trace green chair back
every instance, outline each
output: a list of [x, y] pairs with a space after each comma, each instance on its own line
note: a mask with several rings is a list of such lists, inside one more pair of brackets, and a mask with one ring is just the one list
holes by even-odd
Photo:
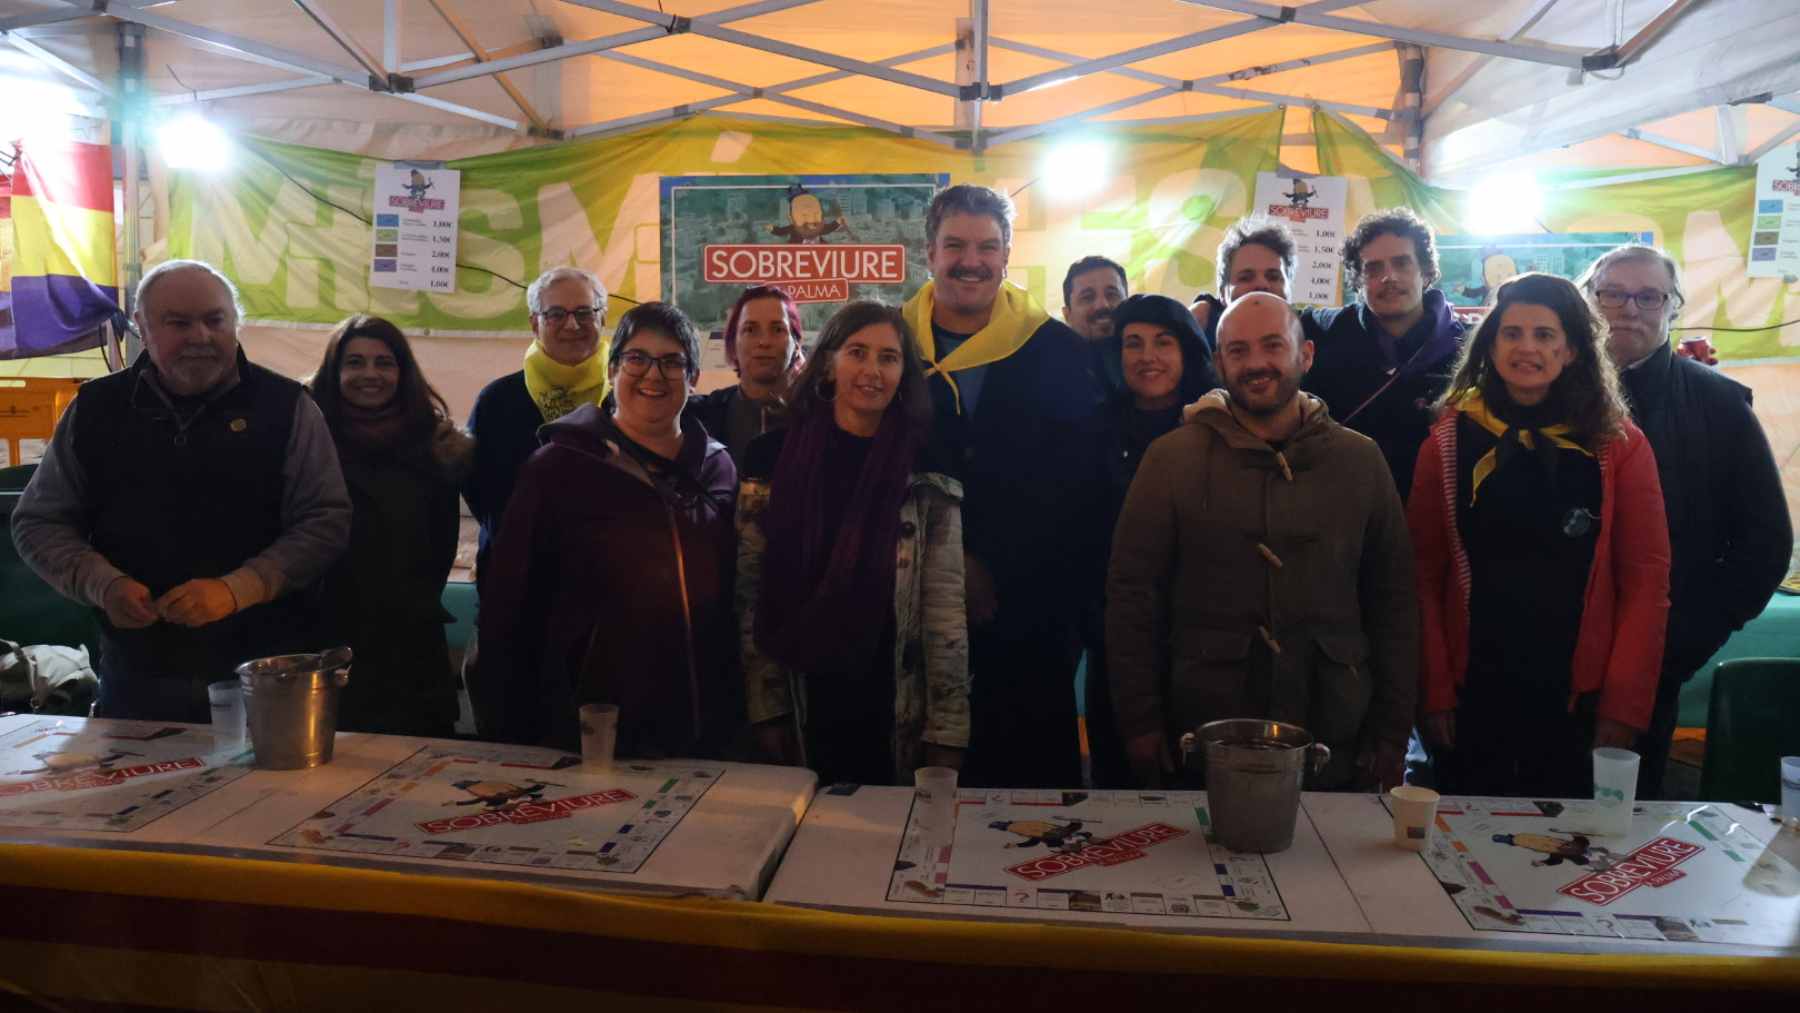
[[1800, 658], [1747, 658], [1722, 662], [1715, 671], [1711, 692], [1700, 794], [1703, 800], [1774, 802], [1780, 798], [1778, 766], [1781, 756], [1800, 755]]

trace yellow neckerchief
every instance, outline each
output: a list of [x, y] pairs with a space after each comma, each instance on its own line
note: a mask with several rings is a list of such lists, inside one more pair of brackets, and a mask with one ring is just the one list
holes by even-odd
[[602, 337], [593, 356], [574, 366], [565, 365], [552, 359], [537, 340], [531, 341], [524, 358], [524, 378], [530, 397], [537, 406], [545, 422], [551, 422], [588, 403], [598, 404], [607, 393], [608, 381], [606, 362], [610, 342]]
[[[1511, 427], [1488, 409], [1478, 389], [1471, 388], [1451, 401], [1455, 409], [1466, 417], [1497, 437], [1503, 438]], [[1534, 447], [1534, 433], [1550, 439], [1555, 446], [1575, 451], [1592, 458], [1592, 452], [1567, 437], [1573, 430], [1564, 423], [1535, 429], [1517, 429], [1519, 442], [1528, 450]], [[1474, 505], [1481, 484], [1498, 467], [1497, 446], [1490, 449], [1478, 460], [1473, 469], [1470, 506]]]
[[1002, 281], [988, 324], [939, 361], [937, 357], [932, 322], [934, 303], [934, 282], [928, 282], [904, 305], [903, 314], [913, 331], [927, 365], [926, 375], [940, 374], [952, 389], [958, 414], [962, 413], [959, 388], [952, 376], [953, 372], [997, 362], [1015, 354], [1049, 318], [1049, 314], [1025, 290]]

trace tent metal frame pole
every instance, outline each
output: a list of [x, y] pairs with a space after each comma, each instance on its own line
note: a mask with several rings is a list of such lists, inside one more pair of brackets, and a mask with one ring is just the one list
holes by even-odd
[[1741, 143], [1736, 121], [1738, 114], [1735, 108], [1727, 105], [1715, 106], [1716, 134], [1719, 151], [1715, 160], [1726, 165], [1736, 165], [1742, 153]]
[[[756, 50], [845, 70], [897, 84], [937, 94], [961, 98], [961, 89], [956, 84], [914, 73], [892, 69], [879, 64], [844, 57], [818, 49], [791, 44], [726, 27], [714, 18], [702, 17], [689, 19], [612, 0], [561, 0], [567, 3], [661, 26], [670, 34], [686, 32]], [[814, 3], [819, 0], [767, 0], [761, 7], [774, 10]]]
[[[1190, 91], [1247, 101], [1281, 104], [1312, 105], [1347, 113], [1391, 120], [1393, 111], [1290, 95], [1216, 86], [1215, 82], [1250, 80], [1254, 78], [1393, 50], [1393, 43], [1382, 42], [1331, 53], [1213, 75], [1188, 81], [1126, 67], [1115, 68], [1105, 72], [1158, 84], [1174, 91]], [[995, 37], [993, 44], [998, 47], [1047, 59], [1070, 61], [1079, 60], [1072, 54]], [[1135, 97], [1122, 108], [1165, 96], [1147, 92]], [[1051, 124], [1060, 125], [1073, 117], [1065, 117]]]
[[1506, 58], [1582, 70], [1607, 69], [1615, 65], [1616, 57], [1610, 53], [1596, 54], [1524, 44], [1470, 38], [1428, 31], [1394, 27], [1371, 21], [1363, 21], [1310, 11], [1306, 8], [1284, 7], [1255, 0], [1180, 0], [1185, 3], [1254, 16], [1274, 24], [1295, 23], [1427, 46], [1480, 53]]
[[1681, 18], [1701, 0], [1670, 0], [1669, 5], [1628, 40], [1615, 49], [1616, 67], [1622, 67], [1636, 61], [1643, 53], [1658, 42], [1674, 25]]
[[915, 137], [954, 148], [955, 140], [947, 136], [834, 106], [794, 97], [745, 84], [629, 54], [611, 52], [600, 55], [604, 58], [733, 92], [743, 100], [764, 99], [910, 137]]
[[91, 9], [83, 10], [62, 10], [49, 9], [31, 13], [15, 15], [0, 19], [0, 32], [8, 32], [20, 29], [64, 23], [99, 16], [99, 12]]
[[383, 0], [383, 44], [382, 63], [384, 71], [390, 75], [401, 72], [401, 61], [402, 41], [401, 36], [402, 14], [401, 8], [402, 0]]
[[1692, 156], [1699, 157], [1718, 164], [1727, 164], [1718, 151], [1704, 148], [1637, 128], [1629, 128], [1618, 132], [1620, 136]]
[[989, 0], [971, 0], [971, 15], [975, 65], [974, 94], [971, 101], [969, 147], [972, 152], [978, 154], [986, 150], [988, 143], [983, 134], [983, 111], [985, 103], [989, 100], [989, 45], [990, 23]]
[[[1054, 58], [1062, 59], [1070, 65], [994, 86], [996, 102], [1008, 95], [1064, 84], [1093, 73], [1119, 71], [1136, 62], [1275, 27], [1272, 23], [1260, 18], [1252, 18], [1098, 58], [1088, 59], [1065, 54]], [[1322, 12], [1360, 5], [1369, 0], [1316, 0], [1306, 8]], [[1164, 78], [1156, 83], [1167, 84], [1174, 79]]]
[[373, 89], [373, 82], [380, 80], [385, 88], [388, 72], [377, 59], [348, 32], [344, 29], [319, 6], [318, 0], [292, 0], [308, 17], [362, 67], [367, 71]]
[[176, 105], [291, 91], [334, 84], [331, 79], [320, 76], [312, 76], [303, 78], [234, 87], [184, 93], [174, 93], [151, 98], [151, 104], [155, 106]]
[[391, 97], [459, 115], [516, 132], [526, 132], [528, 124], [492, 113], [429, 96], [398, 92], [385, 92]]
[[113, 97], [113, 90], [97, 77], [69, 63], [33, 42], [20, 32], [0, 29], [0, 42], [4, 42], [52, 70], [83, 85], [104, 99]]
[[[1164, 86], [1055, 119], [998, 132], [989, 138], [989, 145], [998, 146], [1026, 139], [1065, 128], [1074, 124], [1179, 93], [1179, 89]], [[1233, 115], [1239, 114], [1240, 110], [1231, 110]]]
[[1797, 120], [1766, 140], [1760, 145], [1746, 153], [1736, 163], [1741, 166], [1753, 165], [1770, 152], [1800, 134], [1800, 120]]
[[[395, 67], [395, 73], [410, 74], [419, 71], [441, 69], [461, 69], [465, 67], [479, 65], [470, 51], [463, 51], [415, 61], [403, 61]], [[545, 51], [560, 43], [547, 44], [539, 39], [533, 39], [487, 51], [490, 60], [498, 60]]]
[[[1427, 96], [1421, 111], [1421, 118], [1429, 117], [1436, 109], [1456, 95], [1477, 74], [1492, 62], [1495, 57], [1482, 53], [1448, 81], [1442, 90], [1432, 96]], [[1516, 28], [1506, 34], [1506, 41], [1516, 41], [1543, 19], [1561, 0], [1539, 0], [1518, 23]]]
[[325, 76], [334, 82], [372, 90], [379, 90], [363, 70], [316, 59], [307, 55], [243, 38], [143, 10], [116, 4], [108, 7], [107, 13], [118, 19], [135, 23], [181, 37], [232, 57], [293, 72]]
[[[413, 80], [410, 87], [415, 91], [579, 56], [593, 54], [665, 37], [671, 33], [669, 26], [660, 23], [655, 26], [536, 50], [519, 55], [444, 71]], [[815, 0], [766, 0], [716, 12], [697, 19], [721, 24], [754, 17], [777, 10], [819, 2]], [[415, 69], [427, 69], [428, 60], [409, 65]], [[470, 58], [471, 53], [457, 59]]]
[[[452, 30], [463, 44], [468, 46], [477, 63], [487, 62], [491, 55], [476, 39], [472, 30], [440, 0], [425, 0], [428, 4]], [[548, 127], [546, 119], [540, 115], [524, 93], [511, 82], [505, 74], [495, 74], [493, 79], [524, 115], [532, 127], [542, 130]]]
[[[856, 76], [852, 71], [831, 71], [759, 89], [760, 94], [734, 94], [677, 106], [662, 110], [594, 123], [570, 129], [566, 135], [570, 137], [588, 137], [603, 133], [610, 133], [635, 126], [679, 119], [726, 106], [738, 104], [758, 98], [773, 99], [785, 93]], [[882, 62], [894, 65], [902, 65], [954, 52], [954, 44], [941, 45], [891, 57]], [[628, 62], [644, 59], [633, 56]]]

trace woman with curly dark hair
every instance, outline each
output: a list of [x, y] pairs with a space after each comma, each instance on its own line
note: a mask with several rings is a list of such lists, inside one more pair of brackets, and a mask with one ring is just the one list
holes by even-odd
[[1668, 612], [1669, 540], [1656, 464], [1644, 435], [1629, 420], [1614, 367], [1605, 352], [1604, 326], [1572, 282], [1532, 272], [1499, 285], [1494, 305], [1462, 355], [1418, 460], [1407, 514], [1415, 549], [1422, 623], [1421, 728], [1444, 790], [1456, 794], [1586, 798], [1591, 792], [1591, 746], [1630, 746], [1650, 721]]

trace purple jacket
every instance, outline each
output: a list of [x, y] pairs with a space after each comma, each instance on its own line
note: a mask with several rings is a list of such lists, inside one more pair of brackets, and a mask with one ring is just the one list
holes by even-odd
[[654, 476], [633, 456], [611, 418], [590, 404], [540, 429], [542, 445], [522, 467], [481, 585], [481, 632], [478, 674], [470, 689], [483, 738], [578, 749], [577, 706], [591, 702], [616, 703], [621, 710], [617, 751], [620, 756], [720, 756], [745, 723], [731, 606], [735, 556], [733, 519], [736, 473], [727, 451], [692, 420], [685, 422], [687, 438], [673, 468]]

